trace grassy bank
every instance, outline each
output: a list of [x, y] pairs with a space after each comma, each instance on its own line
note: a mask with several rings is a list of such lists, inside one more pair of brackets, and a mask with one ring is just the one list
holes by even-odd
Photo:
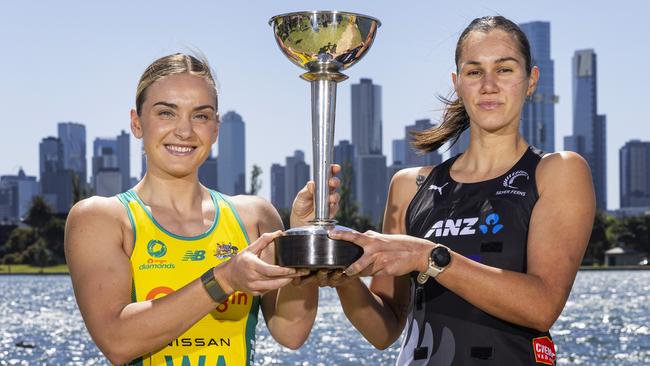
[[5, 274], [68, 274], [69, 272], [67, 265], [61, 265], [46, 267], [35, 267], [28, 265], [0, 265], [0, 275]]

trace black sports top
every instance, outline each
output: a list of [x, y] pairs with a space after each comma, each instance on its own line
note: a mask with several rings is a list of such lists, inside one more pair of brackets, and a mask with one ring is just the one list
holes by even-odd
[[[435, 167], [421, 185], [406, 211], [406, 226], [407, 234], [439, 243], [466, 257], [486, 265], [518, 272], [526, 272], [528, 228], [532, 210], [538, 198], [534, 171], [544, 153], [531, 146], [511, 169], [500, 177], [477, 183], [462, 183], [452, 180], [449, 171], [458, 155]], [[463, 365], [555, 365], [555, 351], [550, 334], [516, 325], [487, 314], [431, 279], [422, 286], [416, 282], [417, 273], [411, 274], [411, 307], [406, 331], [397, 365], [434, 365], [438, 366]]]

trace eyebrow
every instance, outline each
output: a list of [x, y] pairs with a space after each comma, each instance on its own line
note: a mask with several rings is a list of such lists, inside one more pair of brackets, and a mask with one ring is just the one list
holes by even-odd
[[[162, 101], [153, 104], [154, 107], [158, 105], [160, 105], [174, 109], [178, 109], [178, 106], [175, 104]], [[215, 112], [215, 108], [211, 105], [202, 105], [197, 107], [196, 106], [193, 110], [211, 109]]]
[[[516, 58], [512, 57], [503, 57], [498, 59], [493, 63], [503, 63], [508, 61], [512, 61], [517, 63], [521, 63]], [[468, 65], [475, 65], [480, 66], [481, 64], [481, 62], [477, 61], [469, 60], [471, 61], [467, 61], [463, 64]]]

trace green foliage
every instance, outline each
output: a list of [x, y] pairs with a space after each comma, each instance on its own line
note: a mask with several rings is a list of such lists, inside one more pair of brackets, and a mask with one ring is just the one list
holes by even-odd
[[250, 188], [248, 194], [251, 195], [257, 195], [257, 194], [261, 188], [262, 184], [260, 178], [261, 175], [263, 171], [262, 170], [258, 165], [253, 165], [252, 169], [251, 174]]
[[28, 247], [37, 242], [39, 238], [38, 231], [30, 227], [18, 227], [12, 231], [6, 243], [0, 247], [0, 252], [3, 258], [14, 253], [10, 260], [14, 262], [14, 264], [19, 264], [24, 263], [24, 257], [22, 254]]
[[358, 210], [358, 205], [352, 199], [352, 182], [353, 172], [351, 164], [349, 162], [345, 162], [342, 166], [341, 177], [339, 209], [335, 217], [339, 225], [351, 228], [361, 232], [368, 230], [377, 230], [369, 217], [359, 215]]
[[44, 199], [42, 196], [35, 196], [32, 200], [30, 207], [24, 220], [25, 223], [30, 226], [36, 228], [44, 227], [46, 224], [52, 220], [54, 216], [53, 209]]
[[38, 196], [33, 199], [24, 221], [29, 227], [18, 227], [13, 230], [4, 244], [0, 246], [0, 263], [9, 264], [29, 264], [41, 267], [56, 264], [65, 264], [64, 247], [64, 238], [65, 222], [54, 215], [51, 207], [46, 203], [42, 197]]

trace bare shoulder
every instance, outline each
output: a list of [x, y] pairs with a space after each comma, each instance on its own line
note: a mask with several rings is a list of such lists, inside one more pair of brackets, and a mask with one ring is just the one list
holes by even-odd
[[260, 230], [263, 231], [272, 230], [269, 228], [282, 229], [280, 217], [277, 211], [271, 203], [262, 197], [250, 195], [237, 195], [235, 196], [227, 196], [227, 198], [232, 204], [236, 210], [250, 237], [257, 237]]
[[418, 188], [418, 181], [425, 179], [430, 173], [433, 168], [432, 166], [428, 166], [424, 167], [416, 167], [403, 169], [397, 172], [393, 177], [390, 184], [390, 195], [399, 200], [410, 198], [414, 196]]
[[276, 211], [272, 204], [262, 197], [250, 195], [237, 195], [235, 196], [229, 196], [227, 197], [236, 209], [241, 217], [250, 215], [253, 216], [263, 214], [276, 213]]
[[587, 161], [580, 155], [574, 152], [568, 151], [561, 151], [559, 152], [551, 153], [544, 156], [541, 160], [536, 170], [537, 182], [540, 194], [546, 190], [567, 185], [580, 186], [591, 185], [591, 172]]
[[67, 221], [67, 225], [86, 223], [100, 222], [107, 225], [115, 224], [119, 225], [123, 218], [126, 218], [126, 212], [123, 206], [117, 197], [106, 197], [94, 196], [77, 202], [71, 209], [68, 215]]

